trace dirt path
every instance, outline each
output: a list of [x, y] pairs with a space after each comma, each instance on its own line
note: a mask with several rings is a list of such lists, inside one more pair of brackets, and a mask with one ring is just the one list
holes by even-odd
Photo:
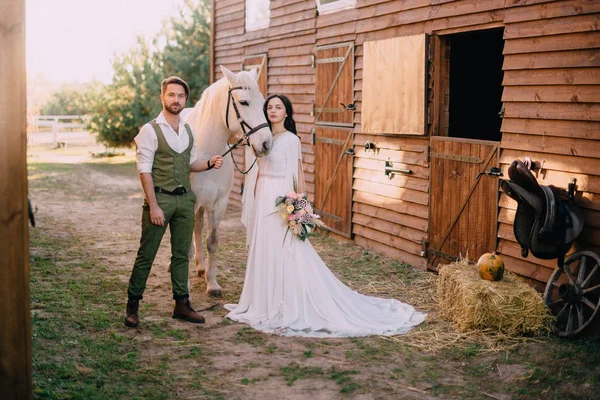
[[[395, 298], [415, 304], [432, 317], [408, 338], [371, 338], [326, 340], [285, 338], [258, 333], [246, 326], [223, 319], [226, 312], [222, 304], [237, 301], [242, 288], [246, 254], [243, 229], [239, 219], [239, 210], [231, 206], [221, 228], [217, 273], [225, 296], [217, 300], [206, 296], [204, 279], [190, 273], [193, 304], [196, 309], [205, 309], [206, 325], [196, 325], [169, 318], [173, 307], [169, 273], [167, 269], [170, 253], [168, 233], [164, 239], [152, 271], [142, 305], [140, 328], [126, 329], [122, 324], [126, 298], [126, 285], [139, 243], [142, 194], [131, 154], [99, 162], [90, 158], [81, 164], [82, 153], [74, 150], [72, 159], [65, 152], [57, 163], [57, 150], [30, 149], [30, 196], [37, 209], [38, 229], [77, 236], [79, 247], [66, 250], [75, 264], [89, 258], [105, 266], [110, 277], [117, 277], [122, 284], [122, 311], [113, 315], [112, 331], [135, 343], [145, 363], [166, 363], [178, 389], [173, 398], [272, 399], [392, 399], [535, 398], [557, 381], [548, 381], [554, 370], [534, 381], [529, 378], [554, 356], [541, 357], [539, 349], [551, 343], [526, 343], [520, 349], [495, 352], [452, 331], [448, 324], [436, 319], [436, 308], [430, 278], [394, 260], [367, 252], [357, 246], [338, 243], [326, 237], [316, 238], [313, 243], [325, 261], [344, 282], [363, 293]], [[595, 374], [590, 381], [583, 377], [571, 384], [563, 382], [563, 398], [584, 397], [594, 389], [582, 389], [581, 385], [599, 383]], [[440, 327], [454, 334], [455, 342], [428, 348], [427, 342], [435, 343]]]

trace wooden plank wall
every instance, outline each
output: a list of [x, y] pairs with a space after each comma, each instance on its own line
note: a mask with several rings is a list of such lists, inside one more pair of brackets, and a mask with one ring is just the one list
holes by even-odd
[[[541, 178], [543, 183], [565, 186], [571, 177], [577, 177], [581, 196], [578, 201], [584, 208], [587, 226], [583, 236], [582, 247], [600, 247], [600, 110], [599, 100], [600, 64], [599, 2], [592, 0], [551, 1], [547, 0], [358, 0], [355, 8], [318, 16], [313, 0], [271, 0], [271, 20], [269, 29], [244, 33], [244, 0], [216, 0], [215, 65], [223, 64], [235, 71], [239, 70], [243, 54], [268, 53], [268, 93], [283, 93], [293, 101], [303, 148], [308, 190], [314, 193], [314, 148], [310, 144], [310, 133], [314, 119], [309, 112], [314, 98], [314, 71], [311, 64], [316, 45], [355, 42], [355, 136], [353, 230], [355, 242], [363, 247], [399, 258], [422, 268], [426, 261], [420, 257], [421, 241], [428, 239], [429, 189], [428, 137], [366, 135], [360, 132], [362, 90], [363, 42], [370, 40], [423, 33], [443, 34], [505, 26], [504, 96], [506, 116], [502, 126], [501, 163], [504, 168], [512, 160], [526, 155], [545, 162], [545, 173]], [[499, 222], [499, 246], [511, 269], [538, 282], [546, 281], [555, 263], [520, 259], [512, 231], [515, 203], [501, 195]], [[410, 176], [396, 176], [392, 181], [383, 176], [384, 161], [389, 158], [396, 161], [393, 167], [411, 169], [414, 173]], [[363, 147], [366, 141], [375, 142], [380, 150], [376, 153], [366, 153]]]
[[[544, 163], [544, 168], [538, 176], [540, 183], [566, 187], [572, 177], [577, 179], [578, 189], [577, 203], [584, 211], [586, 227], [577, 244], [579, 248], [600, 251], [600, 51], [600, 1], [557, 1], [549, 3], [530, 1], [525, 6], [506, 9], [504, 18], [505, 30], [503, 100], [506, 111], [502, 126], [503, 133], [501, 163], [504, 170], [514, 159], [526, 156]], [[525, 261], [520, 256], [520, 248], [514, 239], [512, 223], [517, 204], [503, 194], [500, 201], [499, 226], [499, 249], [511, 269], [538, 282], [546, 282], [556, 266], [556, 260], [536, 260], [531, 256]], [[508, 3], [524, 3], [515, 0]]]
[[[245, 0], [215, 0], [215, 66], [223, 65], [235, 72], [240, 71], [243, 57], [256, 54], [268, 53], [267, 78], [268, 94], [279, 93], [288, 96], [294, 105], [295, 119], [303, 145], [305, 175], [308, 191], [314, 194], [314, 151], [310, 143], [310, 133], [315, 118], [310, 115], [311, 106], [314, 101], [314, 68], [311, 67], [315, 44], [315, 31], [316, 9], [314, 0], [293, 1], [279, 0], [271, 1], [271, 19], [269, 28], [245, 33]], [[231, 196], [232, 203], [241, 203], [241, 186], [244, 177], [236, 170], [233, 190]], [[241, 149], [234, 152], [235, 158], [239, 165], [243, 165], [243, 153]], [[219, 68], [215, 68], [215, 79], [220, 79], [222, 75]]]

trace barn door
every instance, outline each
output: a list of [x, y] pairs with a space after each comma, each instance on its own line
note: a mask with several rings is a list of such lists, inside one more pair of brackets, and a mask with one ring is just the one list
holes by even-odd
[[332, 231], [347, 237], [351, 237], [351, 211], [353, 152], [354, 103], [353, 99], [354, 47], [352, 43], [317, 47], [315, 56], [316, 78], [315, 102], [313, 109], [316, 125], [312, 134], [312, 141], [315, 146], [315, 205], [323, 220]]
[[483, 174], [477, 179], [478, 174], [498, 165], [498, 142], [442, 137], [431, 137], [431, 161], [430, 229], [429, 265], [436, 270], [439, 263], [444, 264], [460, 256], [466, 257], [475, 262], [482, 254], [494, 251], [496, 246], [497, 213], [498, 201], [498, 179]]

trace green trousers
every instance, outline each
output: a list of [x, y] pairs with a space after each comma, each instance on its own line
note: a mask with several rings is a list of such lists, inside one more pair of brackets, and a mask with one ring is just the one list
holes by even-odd
[[158, 226], [151, 223], [149, 208], [146, 202], [143, 207], [142, 220], [142, 233], [139, 248], [129, 282], [128, 293], [129, 299], [141, 299], [144, 292], [149, 274], [154, 260], [167, 227], [169, 225], [171, 237], [171, 277], [174, 299], [188, 298], [188, 278], [189, 270], [188, 255], [193, 234], [195, 198], [193, 191], [179, 196], [160, 193], [156, 193], [157, 201], [164, 214], [165, 222], [164, 226]]

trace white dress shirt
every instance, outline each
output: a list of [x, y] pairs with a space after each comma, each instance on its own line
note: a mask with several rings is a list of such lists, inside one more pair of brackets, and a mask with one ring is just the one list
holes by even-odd
[[[134, 139], [137, 146], [137, 169], [139, 173], [151, 173], [153, 165], [155, 152], [158, 150], [158, 139], [153, 127], [150, 123], [146, 123]], [[180, 119], [178, 133], [174, 131], [165, 118], [162, 112], [157, 116], [156, 121], [162, 131], [167, 143], [175, 152], [180, 154], [186, 150], [189, 144], [189, 137], [182, 117]], [[190, 125], [191, 134], [193, 142], [190, 157], [190, 165], [197, 159], [194, 133]]]

